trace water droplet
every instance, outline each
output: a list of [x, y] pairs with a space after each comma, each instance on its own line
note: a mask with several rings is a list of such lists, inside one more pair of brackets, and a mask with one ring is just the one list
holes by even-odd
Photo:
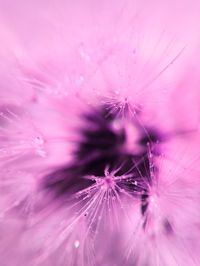
[[44, 144], [44, 139], [42, 137], [38, 136], [36, 138], [35, 136], [34, 142], [36, 145], [40, 145]]
[[79, 248], [80, 244], [80, 241], [78, 240], [77, 239], [74, 243], [74, 247], [77, 248]]
[[82, 85], [84, 81], [84, 76], [80, 75], [77, 79], [76, 77], [75, 84], [77, 87], [78, 87]]

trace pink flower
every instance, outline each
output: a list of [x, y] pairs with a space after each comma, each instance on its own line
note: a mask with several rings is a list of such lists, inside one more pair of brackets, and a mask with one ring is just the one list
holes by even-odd
[[0, 235], [0, 258], [2, 266], [54, 266], [117, 266], [148, 265], [152, 266], [199, 265], [200, 214], [199, 209], [200, 197], [199, 174], [199, 108], [200, 104], [199, 85], [199, 23], [200, 7], [198, 1], [119, 1], [36, 1], [18, 1], [12, 4], [9, 0], [0, 2], [1, 23], [0, 28], [1, 49], [0, 78]]

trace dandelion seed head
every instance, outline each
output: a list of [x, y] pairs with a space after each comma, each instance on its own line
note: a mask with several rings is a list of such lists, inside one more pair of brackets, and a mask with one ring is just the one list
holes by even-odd
[[81, 266], [184, 265], [200, 265], [199, 252], [200, 223], [199, 206], [199, 132], [199, 86], [198, 45], [199, 5], [190, 1], [149, 1], [91, 1], [21, 1], [17, 3], [8, 0], [0, 3], [1, 22], [0, 79], [0, 230], [1, 237], [0, 258], [2, 265], [53, 266]]

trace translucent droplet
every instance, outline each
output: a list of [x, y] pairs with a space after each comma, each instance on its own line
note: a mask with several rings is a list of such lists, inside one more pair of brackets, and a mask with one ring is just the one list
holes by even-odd
[[44, 144], [44, 139], [42, 137], [38, 136], [36, 138], [35, 136], [34, 142], [36, 145], [40, 145]]
[[74, 247], [77, 248], [79, 248], [80, 244], [80, 241], [78, 240], [77, 239], [74, 243]]
[[81, 86], [84, 81], [84, 76], [80, 75], [75, 81], [75, 85], [78, 87]]

